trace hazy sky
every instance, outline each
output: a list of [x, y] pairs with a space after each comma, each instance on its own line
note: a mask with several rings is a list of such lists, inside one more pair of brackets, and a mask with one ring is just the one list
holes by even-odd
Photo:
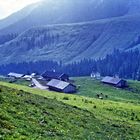
[[6, 17], [14, 12], [15, 12], [32, 3], [34, 3], [39, 1], [41, 0], [0, 0], [0, 19], [5, 18]]

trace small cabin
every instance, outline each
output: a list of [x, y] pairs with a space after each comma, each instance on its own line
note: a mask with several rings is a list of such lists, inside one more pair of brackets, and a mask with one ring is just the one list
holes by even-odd
[[127, 81], [123, 79], [117, 78], [119, 77], [116, 78], [108, 76], [107, 76], [103, 78], [101, 82], [107, 84], [120, 88], [123, 88], [128, 86]]
[[8, 74], [8, 77], [12, 78], [19, 79], [24, 77], [24, 74], [14, 73], [12, 72]]
[[92, 72], [90, 76], [92, 78], [99, 80], [101, 79], [101, 74], [98, 72]]
[[24, 79], [27, 81], [31, 81], [32, 77], [31, 75], [24, 75], [23, 78]]
[[69, 81], [69, 76], [67, 74], [55, 72], [53, 71], [45, 71], [41, 76], [48, 81], [52, 80], [53, 79], [57, 79], [63, 81]]
[[51, 81], [47, 83], [47, 85], [49, 88], [51, 90], [64, 93], [76, 93], [76, 86], [70, 83], [63, 81], [55, 79], [52, 79]]

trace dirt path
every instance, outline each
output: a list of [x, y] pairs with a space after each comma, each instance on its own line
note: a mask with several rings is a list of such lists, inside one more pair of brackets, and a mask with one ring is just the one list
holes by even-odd
[[43, 86], [40, 82], [33, 78], [32, 81], [35, 85], [36, 87], [43, 90], [47, 90], [49, 88], [47, 86]]

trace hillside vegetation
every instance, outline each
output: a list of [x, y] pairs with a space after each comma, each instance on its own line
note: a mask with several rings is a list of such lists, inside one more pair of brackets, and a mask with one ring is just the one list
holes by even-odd
[[19, 33], [24, 31], [34, 26], [46, 25], [55, 24], [74, 23], [90, 21], [107, 18], [124, 16], [125, 15], [139, 12], [140, 3], [139, 0], [135, 1], [131, 0], [88, 0], [73, 0], [67, 1], [69, 0], [64, 0], [50, 1], [43, 0], [35, 4], [32, 4], [19, 11], [18, 12], [11, 15], [5, 19], [1, 20], [0, 21], [0, 34], [11, 33]]
[[103, 85], [100, 81], [89, 78], [79, 78], [77, 79], [76, 77], [76, 84], [81, 86], [79, 87], [81, 87], [79, 92], [77, 92], [81, 95], [89, 97], [97, 98], [97, 94], [103, 93], [103, 94], [108, 96], [109, 97], [104, 99], [110, 100], [122, 102], [126, 102], [127, 104], [127, 102], [136, 104], [140, 104], [140, 82], [134, 81], [130, 81], [128, 82], [129, 86], [128, 88], [122, 89], [116, 88], [109, 85], [104, 84]]
[[[25, 86], [5, 83], [0, 81], [1, 89], [1, 97], [3, 101], [1, 105], [1, 109], [2, 115], [1, 119], [3, 123], [3, 115], [7, 117], [4, 121], [13, 127], [11, 128], [1, 128], [2, 132], [1, 134], [2, 136], [11, 138], [14, 137], [18, 138], [22, 137], [26, 138], [29, 137], [33, 139], [39, 137], [43, 139], [47, 137], [49, 139], [84, 139], [109, 139], [114, 140], [114, 136], [118, 140], [122, 139], [126, 140], [131, 139], [135, 140], [140, 139], [139, 132], [140, 134], [140, 105], [139, 98], [140, 100], [139, 87], [139, 82], [130, 82], [130, 87], [136, 90], [134, 92], [130, 91], [113, 88], [109, 86], [103, 85], [99, 81], [94, 81], [88, 78], [76, 78], [76, 83], [82, 85], [77, 95], [69, 95], [61, 93], [57, 93], [53, 92], [36, 89], [29, 88]], [[96, 96], [96, 94], [102, 92], [105, 96], [107, 93], [108, 98], [103, 100], [99, 100]], [[45, 110], [49, 113], [46, 115], [41, 112]], [[34, 134], [30, 135], [32, 131], [36, 131]], [[14, 113], [7, 110], [14, 110]], [[21, 115], [15, 112], [22, 112]], [[23, 121], [24, 120], [24, 125], [23, 126]], [[45, 134], [43, 130], [45, 130]]]
[[58, 25], [46, 26], [41, 26], [32, 28], [24, 32], [17, 37], [13, 40], [4, 44], [5, 45], [0, 45], [0, 57], [1, 61], [0, 64], [14, 63], [25, 62], [32, 62], [44, 60], [62, 61], [63, 63], [67, 63], [82, 60], [85, 58], [98, 59], [99, 57], [103, 58], [108, 54], [112, 53], [115, 48], [119, 50], [125, 51], [137, 48], [139, 49], [140, 42], [135, 43], [135, 40], [138, 40], [140, 34], [140, 30], [139, 26], [140, 20], [139, 15], [132, 15], [134, 16], [129, 16], [118, 18], [95, 21], [86, 23]]
[[47, 99], [47, 97], [43, 97], [20, 91], [4, 87], [0, 87], [1, 92], [0, 95], [0, 138], [1, 140], [8, 139], [44, 139], [80, 139], [86, 139], [89, 137], [94, 136], [99, 130], [102, 133], [98, 135], [100, 136], [96, 136], [97, 138], [104, 137], [102, 136], [107, 137], [106, 136], [105, 132], [102, 132], [105, 129], [96, 117], [91, 113], [90, 112], [67, 105], [54, 99]]

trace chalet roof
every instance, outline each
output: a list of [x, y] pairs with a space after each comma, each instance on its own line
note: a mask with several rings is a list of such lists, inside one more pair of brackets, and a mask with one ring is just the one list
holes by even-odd
[[49, 82], [48, 82], [47, 86], [55, 87], [55, 88], [63, 90], [64, 89], [68, 86], [70, 85], [75, 86], [71, 84], [70, 83], [59, 80], [53, 79]]
[[[61, 73], [50, 71], [45, 71], [42, 75], [42, 77], [50, 77], [55, 79], [56, 78], [60, 78], [64, 75], [65, 75], [67, 74]], [[68, 76], [69, 75], [67, 75], [67, 76]]]
[[32, 78], [32, 76], [30, 75], [24, 75], [24, 78]]
[[25, 74], [21, 74], [12, 72], [7, 75], [9, 76], [19, 78], [23, 77], [24, 75]]
[[107, 76], [103, 78], [102, 81], [102, 82], [116, 85], [120, 82], [121, 82], [122, 79], [118, 78], [110, 77], [111, 76]]

